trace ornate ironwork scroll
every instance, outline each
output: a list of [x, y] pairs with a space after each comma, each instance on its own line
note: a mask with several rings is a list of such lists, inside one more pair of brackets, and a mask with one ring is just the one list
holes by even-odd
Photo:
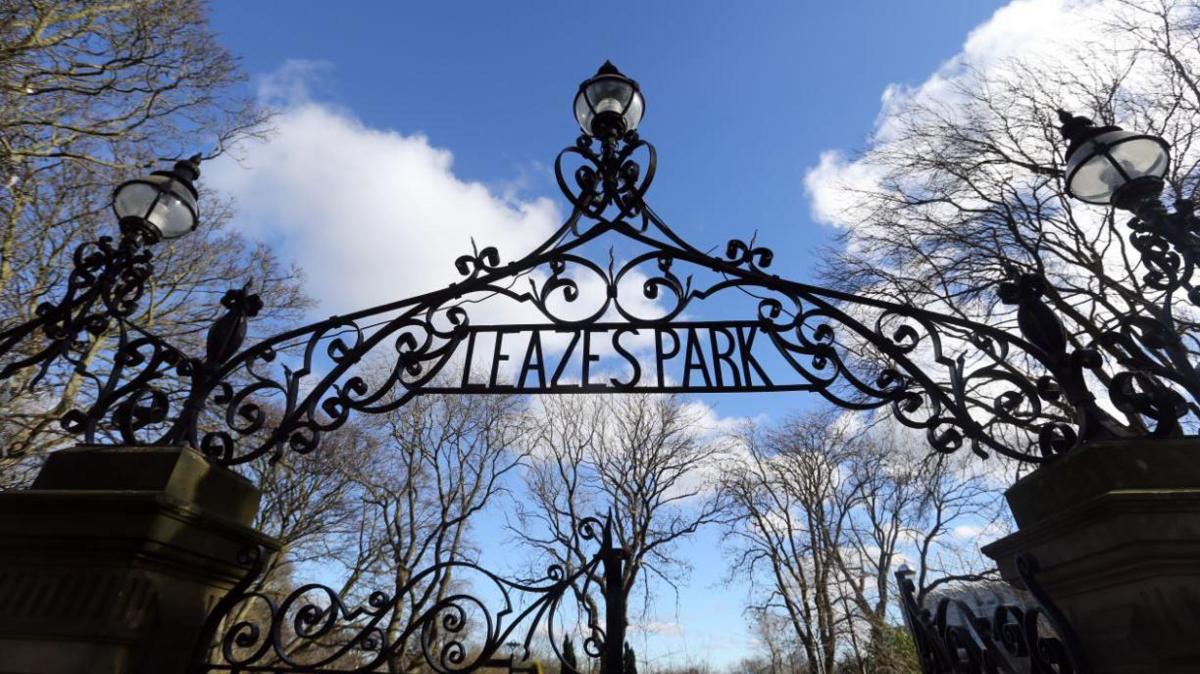
[[[1131, 320], [1086, 348], [1071, 348], [1060, 320], [1042, 300], [1043, 280], [1018, 273], [1001, 286], [1001, 298], [1013, 306], [1023, 336], [932, 310], [870, 299], [781, 278], [769, 272], [775, 255], [752, 240], [730, 239], [719, 256], [700, 250], [677, 235], [647, 204], [645, 197], [656, 171], [655, 149], [634, 133], [599, 142], [584, 136], [555, 159], [556, 177], [572, 213], [550, 238], [524, 257], [508, 263], [490, 246], [456, 260], [460, 280], [446, 288], [294, 329], [240, 349], [247, 319], [257, 311], [257, 298], [235, 293], [227, 298], [227, 314], [214, 326], [205, 357], [191, 357], [127, 321], [149, 266], [149, 255], [138, 243], [114, 250], [102, 239], [99, 256], [81, 250], [66, 300], [43, 309], [44, 322], [0, 333], [0, 378], [64, 357], [71, 360], [108, 321], [120, 326], [113, 369], [92, 379], [88, 407], [67, 413], [63, 424], [90, 444], [103, 432], [125, 444], [188, 444], [224, 465], [290, 452], [309, 453], [353, 415], [392, 411], [423, 392], [507, 393], [811, 391], [846, 409], [889, 409], [901, 423], [925, 431], [932, 448], [944, 453], [967, 448], [985, 457], [994, 452], [1028, 462], [1043, 462], [1093, 438], [1179, 434], [1183, 418], [1197, 421], [1197, 402], [1183, 398], [1193, 375], [1170, 364], [1179, 339]], [[695, 321], [705, 303], [720, 297], [723, 310], [740, 301], [746, 313], [736, 320]], [[480, 319], [484, 302], [505, 307], [489, 314], [534, 317], [527, 321], [492, 324]], [[39, 352], [15, 347], [36, 339], [50, 340]], [[608, 244], [607, 260], [594, 250]]]
[[919, 605], [910, 572], [902, 571], [896, 574], [900, 592], [899, 598], [905, 623], [912, 636], [924, 674], [987, 674], [1029, 672], [1036, 674], [1088, 674], [1090, 670], [1070, 626], [1036, 581], [1037, 563], [1030, 554], [1021, 554], [1017, 561], [1019, 575], [1039, 606], [1005, 604], [996, 607], [990, 617], [977, 615], [974, 609], [963, 601], [949, 597], [940, 599], [932, 611]]
[[[597, 552], [587, 564], [571, 571], [556, 563], [548, 567], [542, 578], [524, 582], [513, 582], [466, 561], [444, 561], [414, 574], [394, 596], [379, 591], [370, 593], [360, 605], [352, 605], [333, 588], [317, 583], [306, 584], [281, 597], [254, 588], [263, 569], [263, 553], [257, 546], [243, 551], [239, 561], [249, 569], [237, 586], [217, 604], [206, 624], [193, 659], [192, 674], [212, 672], [301, 672], [312, 674], [389, 671], [418, 664], [438, 674], [455, 674], [494, 666], [522, 672], [521, 663], [529, 663], [534, 643], [545, 643], [561, 661], [560, 609], [572, 603], [583, 624], [574, 625], [584, 633], [584, 653], [605, 662], [614, 643], [617, 664], [624, 641], [625, 617], [622, 581], [623, 549], [614, 546], [611, 521], [586, 518], [577, 525], [580, 537], [597, 543]], [[600, 616], [593, 598], [604, 598], [604, 617]], [[489, 602], [483, 592], [491, 589], [495, 602]], [[499, 650], [515, 646], [514, 651], [504, 657]]]

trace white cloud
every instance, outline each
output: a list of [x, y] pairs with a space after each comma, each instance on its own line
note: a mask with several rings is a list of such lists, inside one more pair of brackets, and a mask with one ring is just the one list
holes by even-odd
[[979, 538], [983, 531], [983, 527], [976, 525], [960, 525], [953, 528], [952, 535], [956, 538], [962, 540], [973, 540]]
[[1018, 56], [1052, 57], [1059, 45], [1066, 42], [1077, 42], [1095, 35], [1094, 21], [1112, 12], [1115, 3], [1092, 0], [1016, 0], [996, 11], [990, 20], [972, 30], [966, 38], [962, 52], [962, 60], [975, 67], [988, 67]]
[[807, 172], [804, 179], [811, 206], [811, 217], [816, 220], [832, 224], [843, 223], [843, 215], [851, 211], [855, 203], [855, 191], [872, 189], [882, 177], [881, 172], [875, 165], [865, 162], [853, 161], [840, 151], [830, 150], [821, 153], [818, 165]]
[[650, 621], [643, 623], [635, 622], [629, 625], [630, 632], [641, 633], [663, 637], [679, 638], [684, 636], [685, 632], [684, 626], [677, 622]]
[[[994, 12], [991, 18], [970, 32], [960, 50], [919, 85], [892, 84], [881, 93], [881, 108], [868, 146], [877, 147], [892, 140], [901, 111], [914, 108], [952, 106], [963, 96], [961, 86], [976, 77], [994, 77], [1008, 72], [1015, 60], [1033, 64], [1059, 64], [1072, 46], [1079, 46], [1102, 35], [1112, 43], [1112, 35], [1104, 32], [1103, 27], [1124, 10], [1118, 0], [1016, 0]], [[843, 151], [829, 150], [821, 154], [818, 165], [808, 171], [804, 180], [814, 219], [827, 224], [853, 225], [854, 189], [872, 189], [884, 173], [868, 159], [847, 157]], [[1115, 50], [1121, 46], [1113, 43], [1109, 48]]]
[[349, 112], [313, 99], [314, 89], [330, 68], [322, 63], [289, 60], [278, 72], [260, 79], [260, 97], [279, 110], [271, 140], [239, 147], [239, 161], [224, 157], [205, 166], [205, 184], [236, 198], [237, 227], [248, 234], [271, 243], [284, 259], [298, 263], [306, 273], [306, 289], [320, 302], [319, 313], [343, 313], [439, 288], [459, 279], [453, 261], [470, 250], [473, 236], [480, 246], [495, 245], [506, 262], [525, 254], [553, 232], [561, 217], [555, 203], [546, 198], [520, 199], [510, 191], [500, 195], [481, 183], [464, 180], [453, 173], [453, 154], [420, 134], [410, 135], [366, 125]]
[[256, 79], [258, 100], [261, 104], [275, 110], [284, 110], [312, 102], [317, 95], [326, 91], [334, 70], [333, 65], [327, 61], [296, 59], [288, 59], [279, 68]]

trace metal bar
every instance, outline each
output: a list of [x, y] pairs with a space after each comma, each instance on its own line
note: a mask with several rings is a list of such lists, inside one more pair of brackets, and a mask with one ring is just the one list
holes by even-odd
[[601, 552], [603, 564], [606, 621], [604, 651], [602, 666], [602, 674], [623, 674], [626, 621], [626, 605], [623, 583], [625, 550], [613, 546], [611, 517], [606, 521]]

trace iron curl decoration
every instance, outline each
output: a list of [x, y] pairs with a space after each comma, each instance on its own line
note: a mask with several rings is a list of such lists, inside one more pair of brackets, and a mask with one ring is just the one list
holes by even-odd
[[[1044, 279], [1015, 269], [999, 287], [1000, 300], [1013, 306], [1021, 334], [923, 308], [882, 301], [785, 279], [770, 272], [776, 254], [753, 240], [731, 239], [718, 256], [699, 249], [675, 233], [645, 201], [658, 164], [654, 146], [634, 134], [599, 141], [583, 136], [555, 158], [556, 180], [572, 211], [550, 238], [521, 258], [506, 262], [497, 247], [476, 247], [453, 262], [461, 279], [445, 288], [286, 331], [242, 348], [246, 323], [262, 305], [246, 288], [232, 291], [210, 332], [208, 353], [195, 357], [136, 327], [130, 319], [152, 267], [144, 242], [127, 237], [115, 246], [107, 238], [81, 248], [63, 300], [40, 308], [35, 321], [0, 332], [0, 380], [33, 370], [33, 382], [53, 363], [63, 361], [86, 376], [89, 407], [67, 413], [62, 424], [87, 444], [111, 437], [127, 445], [188, 444], [222, 465], [318, 450], [324, 438], [355, 415], [387, 413], [426, 393], [506, 393], [810, 391], [848, 410], [889, 410], [903, 424], [924, 431], [935, 451], [1003, 455], [1033, 464], [1051, 460], [1083, 442], [1106, 438], [1176, 435], [1197, 422], [1200, 378], [1181, 350], [1179, 334], [1153, 317], [1132, 316], [1085, 347], [1071, 346], [1060, 320], [1046, 304]], [[530, 341], [525, 366], [545, 355], [536, 335], [554, 332], [579, 342], [586, 362], [590, 340], [609, 339], [618, 353], [626, 335], [659, 339], [656, 378], [639, 370], [609, 382], [562, 385], [560, 372], [524, 371], [518, 381], [500, 383], [494, 367], [489, 382], [446, 383], [447, 364], [469, 357], [478, 336], [493, 340], [520, 331]], [[750, 300], [743, 320], [699, 321], [690, 319], [703, 302], [718, 295]], [[496, 325], [483, 323], [474, 308], [483, 302], [504, 302], [539, 321]], [[91, 374], [82, 356], [97, 335], [113, 335], [111, 369]], [[1156, 282], [1186, 286], [1191, 271], [1164, 248]], [[779, 370], [761, 366], [752, 350], [755, 336], [769, 346]], [[674, 379], [662, 370], [672, 341], [684, 377]], [[607, 261], [593, 251], [608, 242]]]
[[1174, 213], [1167, 212], [1159, 198], [1159, 194], [1155, 193], [1140, 201], [1133, 208], [1136, 216], [1127, 223], [1131, 231], [1129, 238], [1132, 247], [1139, 252], [1144, 267], [1143, 282], [1152, 289], [1170, 294], [1182, 290], [1192, 304], [1200, 305], [1200, 289], [1191, 281], [1200, 260], [1200, 220], [1195, 215], [1193, 202], [1186, 199], [1176, 200]]
[[[391, 671], [399, 663], [409, 667], [417, 663], [437, 674], [453, 674], [530, 659], [534, 643], [544, 637], [560, 659], [558, 625], [565, 602], [575, 600], [585, 639], [585, 652], [597, 659], [606, 636], [594, 606], [579, 599], [602, 589], [593, 586], [607, 570], [604, 561], [611, 552], [611, 520], [583, 519], [576, 526], [581, 538], [597, 544], [598, 550], [589, 562], [576, 570], [551, 563], [540, 578], [524, 581], [507, 580], [470, 562], [448, 559], [417, 572], [394, 594], [372, 591], [357, 607], [326, 585], [310, 582], [280, 597], [254, 588], [264, 569], [264, 553], [260, 547], [247, 548], [238, 556], [247, 573], [210, 613], [192, 659], [191, 673], [256, 671], [303, 672], [310, 674]], [[507, 660], [498, 654], [501, 648], [515, 641], [524, 649], [520, 658], [514, 652]], [[451, 591], [439, 597], [437, 588], [452, 577], [455, 587], [468, 586], [472, 591]]]
[[896, 573], [902, 617], [913, 639], [922, 671], [928, 674], [986, 674], [1029, 671], [1038, 674], [1089, 674], [1091, 670], [1069, 623], [1036, 582], [1037, 561], [1026, 553], [1018, 557], [1018, 571], [1034, 601], [1024, 605], [1002, 604], [995, 607], [990, 616], [980, 615], [964, 601], [950, 597], [940, 599], [932, 610], [919, 605], [910, 572], [905, 570]]
[[[145, 434], [169, 425], [178, 379], [188, 377], [192, 362], [181, 350], [140, 328], [132, 321], [154, 271], [149, 234], [140, 227], [123, 227], [119, 240], [105, 235], [76, 247], [63, 296], [56, 302], [39, 303], [31, 320], [0, 330], [0, 381], [15, 380], [18, 387], [32, 389], [42, 382], [56, 365], [79, 377], [90, 394], [87, 407], [68, 410], [60, 420], [64, 429], [90, 445], [105, 437], [127, 444], [139, 444]], [[111, 343], [113, 354], [107, 371], [89, 367], [96, 354]]]
[[1176, 307], [1176, 295], [1180, 294], [1194, 307], [1200, 306], [1200, 288], [1192, 281], [1200, 261], [1200, 219], [1196, 216], [1194, 203], [1187, 199], [1176, 200], [1173, 211], [1168, 213], [1161, 200], [1162, 184], [1160, 180], [1156, 189], [1148, 191], [1132, 205], [1124, 206], [1136, 215], [1128, 223], [1130, 244], [1138, 252], [1144, 270], [1142, 280], [1146, 287], [1161, 294], [1156, 303], [1150, 302], [1117, 318], [1115, 326], [1104, 331], [1099, 341], [1115, 353], [1124, 371], [1114, 376], [1108, 390], [1116, 409], [1132, 417], [1144, 416], [1156, 423], [1147, 433], [1151, 436], [1177, 435], [1183, 432], [1180, 420], [1193, 414], [1200, 401], [1200, 372], [1183, 342], [1183, 337], [1196, 327], [1195, 319], [1185, 321]]
[[[135, 311], [153, 272], [152, 256], [146, 245], [145, 235], [138, 229], [125, 232], [115, 246], [112, 237], [104, 236], [79, 246], [73, 253], [73, 267], [68, 277], [63, 298], [57, 302], [43, 302], [37, 306], [33, 320], [11, 327], [0, 333], [0, 353], [9, 358], [0, 369], [0, 379], [7, 379], [26, 369], [36, 368], [31, 380], [39, 380], [58, 357], [77, 362], [81, 354], [87, 353], [96, 339], [110, 329], [114, 321], [120, 323]], [[39, 334], [43, 339], [35, 342]]]
[[[561, 151], [555, 161], [556, 180], [562, 193], [577, 214], [598, 222], [625, 222], [640, 215], [645, 207], [645, 196], [657, 172], [657, 154], [653, 145], [640, 138], [635, 131], [620, 139], [609, 138], [602, 141], [595, 141], [587, 135], [580, 135], [575, 144]], [[573, 173], [574, 188], [565, 177], [564, 160], [574, 156], [584, 161]], [[634, 154], [643, 149], [648, 153], [647, 168], [643, 175], [641, 163], [634, 159]], [[594, 150], [593, 145], [599, 145], [599, 151]]]

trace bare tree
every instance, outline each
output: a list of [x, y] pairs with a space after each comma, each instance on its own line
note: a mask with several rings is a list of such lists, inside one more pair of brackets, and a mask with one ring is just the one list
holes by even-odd
[[[1056, 108], [1072, 108], [1097, 120], [1164, 136], [1174, 147], [1167, 193], [1189, 204], [1196, 199], [1200, 90], [1196, 85], [1200, 35], [1200, 7], [1189, 0], [1132, 0], [1114, 3], [1107, 24], [1095, 26], [1099, 40], [1061, 46], [1050, 56], [1010, 61], [940, 79], [936, 93], [896, 97], [889, 106], [885, 123], [856, 162], [858, 176], [871, 176], [870, 180], [820, 187], [838, 189], [847, 206], [832, 218], [847, 224], [842, 247], [833, 252], [823, 275], [837, 286], [866, 296], [907, 303], [1016, 330], [1015, 311], [999, 302], [996, 286], [1015, 270], [1047, 279], [1045, 299], [1066, 325], [1070, 348], [1098, 348], [1107, 364], [1093, 371], [1101, 384], [1111, 386], [1114, 364], [1126, 360], [1121, 341], [1103, 337], [1106, 331], [1132, 330], [1123, 317], [1135, 311], [1178, 328], [1180, 348], [1145, 353], [1168, 371], [1192, 372], [1198, 352], [1196, 313], [1179, 294], [1170, 302], [1147, 278], [1123, 215], [1077, 204], [1066, 196], [1063, 174], [1065, 144], [1061, 139]], [[1072, 415], [1066, 401], [1046, 395], [1047, 418], [1069, 421]], [[1032, 380], [1043, 373], [1016, 362], [1008, 374]], [[1112, 412], [1136, 430], [1145, 422], [1127, 409]], [[968, 391], [987, 405], [997, 393], [994, 387]]]
[[964, 457], [928, 454], [922, 439], [891, 424], [882, 424], [853, 441], [849, 462], [844, 465], [847, 522], [834, 556], [844, 582], [843, 604], [846, 614], [866, 627], [865, 640], [852, 630], [850, 634], [852, 655], [860, 671], [880, 674], [909, 671], [906, 665], [894, 670], [888, 668], [888, 662], [905, 663], [906, 654], [890, 652], [896, 645], [888, 618], [895, 573], [903, 559], [918, 567], [918, 599], [942, 584], [998, 577], [995, 567], [977, 552], [977, 535], [961, 534], [983, 531], [985, 523], [996, 537], [1003, 531], [995, 525], [1008, 519], [995, 482], [990, 479], [973, 456]]
[[[322, 452], [309, 455], [290, 455], [275, 463], [264, 458], [242, 468], [263, 491], [255, 527], [280, 542], [280, 551], [268, 560], [253, 590], [275, 598], [276, 603], [299, 588], [292, 575], [322, 569], [325, 584], [348, 606], [385, 610], [380, 642], [388, 644], [395, 655], [386, 662], [387, 672], [425, 672], [420, 633], [410, 629], [450, 593], [480, 578], [471, 578], [464, 567], [452, 568], [447, 563], [475, 561], [470, 533], [482, 513], [506, 488], [506, 476], [521, 463], [525, 420], [522, 400], [509, 396], [461, 396], [437, 394], [414, 398], [395, 410], [347, 424], [331, 433]], [[334, 628], [313, 638], [283, 630], [280, 646], [288, 657], [301, 664], [332, 656], [364, 630], [363, 620], [337, 614]], [[263, 602], [244, 602], [225, 625], [245, 619], [266, 623]], [[337, 665], [351, 667], [364, 664], [369, 652], [353, 649], [337, 658]], [[329, 600], [323, 590], [313, 589], [308, 599]], [[379, 606], [371, 595], [382, 592], [391, 603]], [[473, 633], [449, 634], [468, 642]], [[289, 624], [295, 616], [283, 616], [281, 622]], [[436, 633], [442, 622], [429, 623]]]
[[746, 573], [761, 589], [760, 599], [749, 607], [752, 613], [779, 613], [784, 616], [802, 649], [810, 671], [818, 673], [833, 672], [841, 643], [848, 633], [844, 612], [837, 604], [840, 575], [836, 564], [837, 550], [849, 514], [840, 467], [848, 456], [845, 427], [836, 424], [831, 414], [814, 417], [794, 417], [770, 432], [749, 426], [741, 437], [748, 455], [744, 460], [732, 461], [724, 471], [724, 487], [733, 504], [734, 518], [729, 531], [736, 540], [732, 565], [733, 573]]
[[[533, 446], [525, 476], [528, 495], [516, 504], [516, 524], [510, 528], [543, 559], [555, 560], [571, 572], [587, 564], [596, 550], [583, 539], [579, 524], [584, 518], [611, 513], [614, 543], [623, 547], [628, 555], [622, 585], [627, 598], [643, 575], [673, 588], [689, 569], [686, 561], [673, 554], [675, 543], [706, 525], [722, 520], [723, 504], [715, 485], [714, 471], [725, 450], [724, 443], [705, 434], [700, 411], [677, 396], [632, 394], [602, 397], [568, 396], [545, 399], [531, 441]], [[643, 582], [644, 604], [648, 610], [652, 590], [650, 582]]]
[[255, 589], [259, 591], [270, 589], [285, 593], [296, 585], [291, 578], [296, 569], [306, 564], [339, 563], [345, 567], [346, 590], [361, 579], [373, 557], [370, 542], [378, 539], [379, 522], [364, 516], [362, 495], [356, 488], [355, 480], [382, 450], [380, 439], [359, 423], [351, 422], [331, 433], [327, 447], [323, 451], [308, 455], [288, 454], [277, 460], [264, 457], [248, 464], [240, 470], [258, 487], [262, 495], [253, 527], [277, 541], [280, 548], [265, 565]]
[[767, 674], [798, 674], [797, 665], [797, 650], [798, 644], [795, 633], [790, 627], [786, 618], [778, 613], [770, 610], [751, 609], [748, 614], [756, 640], [766, 655], [766, 662], [746, 663], [742, 671], [755, 671]]
[[[996, 490], [994, 482], [969, 467], [940, 456], [928, 457], [918, 474], [925, 481], [924, 500], [915, 512], [916, 516], [909, 524], [914, 552], [912, 559], [919, 570], [915, 581], [919, 602], [943, 584], [992, 580], [999, 578], [997, 570], [977, 552], [980, 537], [985, 535], [993, 539], [1001, 537], [1012, 529], [1011, 516]], [[895, 567], [888, 570], [894, 574]]]
[[444, 598], [461, 578], [449, 567], [418, 580], [419, 573], [446, 562], [474, 560], [468, 532], [482, 511], [506, 490], [505, 476], [517, 468], [524, 456], [519, 446], [526, 429], [519, 398], [508, 396], [459, 396], [438, 394], [414, 398], [396, 412], [379, 418], [382, 446], [352, 477], [363, 498], [362, 517], [378, 521], [382, 527], [371, 554], [375, 561], [367, 577], [392, 588], [395, 604], [385, 628], [389, 643], [401, 643], [388, 671], [411, 672], [420, 671], [423, 662], [416, 636], [404, 632], [412, 621]]
[[216, 153], [243, 136], [262, 132], [264, 117], [251, 99], [231, 91], [242, 79], [236, 59], [219, 45], [207, 25], [206, 6], [199, 0], [137, 0], [117, 2], [89, 2], [85, 0], [17, 0], [0, 6], [0, 149], [8, 168], [3, 181], [26, 182], [69, 161], [80, 162], [98, 170], [143, 167], [147, 157], [188, 157], [199, 146]]
[[754, 595], [749, 613], [758, 624], [782, 621], [797, 643], [808, 672], [836, 672], [848, 662], [857, 672], [879, 671], [879, 651], [889, 643], [888, 609], [893, 574], [902, 559], [939, 560], [960, 579], [980, 574], [981, 558], [955, 554], [972, 542], [953, 538], [955, 527], [990, 516], [997, 500], [982, 476], [957, 471], [943, 456], [921, 458], [921, 451], [896, 445], [897, 439], [857, 425], [857, 419], [829, 412], [795, 416], [772, 428], [747, 427], [741, 436], [746, 455], [731, 460], [723, 472], [725, 489], [733, 506], [730, 534], [731, 572], [750, 577]]

